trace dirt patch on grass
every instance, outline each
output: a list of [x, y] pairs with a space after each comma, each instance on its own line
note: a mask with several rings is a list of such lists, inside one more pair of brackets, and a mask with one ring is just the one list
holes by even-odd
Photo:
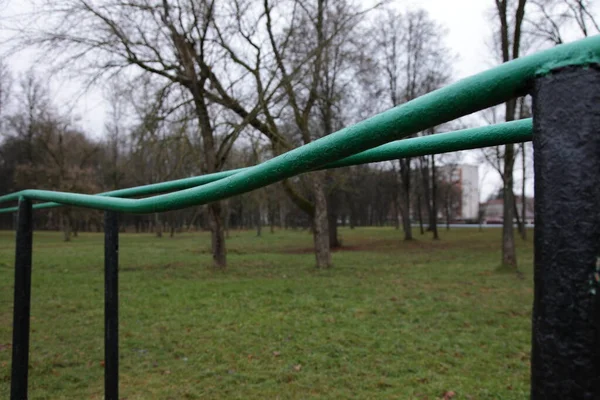
[[[343, 247], [332, 248], [331, 251], [335, 253], [336, 252], [349, 251], [347, 252], [356, 251], [372, 251], [375, 250], [367, 246], [341, 246]], [[312, 246], [307, 248], [300, 248], [284, 249], [276, 252], [278, 253], [291, 254], [313, 254], [315, 250]]]
[[172, 262], [174, 263], [162, 264], [148, 264], [144, 265], [127, 267], [127, 266], [120, 268], [120, 272], [135, 272], [153, 270], [168, 270], [186, 266], [188, 264], [184, 262]]
[[[424, 240], [415, 240], [406, 242], [401, 240], [386, 239], [380, 240], [369, 241], [359, 244], [351, 244], [336, 248], [331, 249], [332, 252], [368, 252], [403, 251], [411, 251], [420, 252], [432, 250], [445, 250], [453, 247], [452, 243], [440, 241]], [[310, 254], [314, 253], [314, 247], [305, 247], [301, 248], [292, 248], [277, 250], [276, 253], [293, 254]]]

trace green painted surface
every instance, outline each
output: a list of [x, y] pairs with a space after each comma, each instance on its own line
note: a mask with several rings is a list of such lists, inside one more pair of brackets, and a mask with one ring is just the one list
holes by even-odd
[[[600, 36], [594, 36], [514, 60], [425, 95], [265, 162], [254, 167], [242, 170], [230, 176], [195, 187], [139, 200], [39, 190], [27, 190], [1, 197], [0, 202], [13, 201], [22, 196], [35, 200], [48, 201], [84, 207], [133, 213], [159, 212], [208, 203], [250, 191], [302, 173], [317, 169], [364, 151], [472, 113], [504, 102], [528, 92], [535, 77], [549, 72], [554, 68], [572, 65], [588, 65], [600, 62]], [[452, 147], [452, 141], [446, 140], [439, 151], [443, 152]], [[436, 134], [431, 140], [440, 140]]]
[[[336, 168], [369, 163], [387, 161], [407, 157], [411, 157], [457, 151], [509, 143], [516, 143], [530, 141], [532, 137], [532, 119], [525, 119], [518, 121], [427, 136], [396, 141], [368, 150], [326, 165], [320, 169]], [[98, 194], [95, 196], [110, 197], [133, 197], [167, 192], [192, 188], [223, 179], [241, 172], [249, 170], [254, 167], [248, 167], [211, 174], [148, 185], [118, 190]], [[48, 208], [60, 206], [60, 203], [53, 202], [35, 205], [34, 209]], [[17, 207], [0, 209], [0, 213], [17, 211]], [[17, 192], [8, 196], [18, 196]], [[4, 196], [0, 201], [8, 197]]]

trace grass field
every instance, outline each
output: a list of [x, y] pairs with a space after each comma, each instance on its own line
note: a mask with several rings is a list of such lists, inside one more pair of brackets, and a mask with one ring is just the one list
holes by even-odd
[[[340, 231], [347, 250], [335, 252], [333, 270], [315, 271], [308, 232], [280, 231], [255, 238], [254, 232], [232, 232], [228, 243], [228, 272], [217, 272], [210, 269], [209, 234], [196, 233], [158, 239], [148, 234], [121, 234], [120, 315], [120, 387], [122, 399], [441, 399], [526, 399], [529, 393], [529, 358], [532, 294], [532, 243], [517, 239], [521, 276], [498, 271], [500, 230], [457, 229], [441, 232], [442, 240], [436, 243], [425, 237], [410, 243], [401, 242], [399, 232], [389, 228], [363, 228]], [[30, 399], [103, 399], [103, 235], [86, 233], [66, 244], [57, 233], [36, 232], [34, 236], [30, 374]], [[14, 232], [0, 232], [0, 398], [9, 398]]]

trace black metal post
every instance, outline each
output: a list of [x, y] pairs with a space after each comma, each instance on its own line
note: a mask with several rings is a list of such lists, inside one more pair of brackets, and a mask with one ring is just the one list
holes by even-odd
[[31, 272], [32, 268], [32, 234], [33, 230], [32, 217], [32, 205], [30, 200], [20, 198], [18, 212], [15, 266], [14, 297], [13, 330], [11, 378], [11, 400], [27, 400], [28, 394], [29, 335], [30, 329]]
[[119, 233], [118, 220], [118, 213], [106, 210], [105, 215], [105, 326], [105, 400], [118, 400], [118, 364], [119, 360], [118, 349], [118, 237]]
[[533, 93], [534, 128], [535, 196], [535, 283], [533, 315], [531, 399], [600, 399], [600, 68], [592, 66], [563, 68], [536, 80]]

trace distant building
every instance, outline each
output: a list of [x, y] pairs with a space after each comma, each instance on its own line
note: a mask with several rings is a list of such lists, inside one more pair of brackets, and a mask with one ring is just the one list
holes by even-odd
[[[483, 219], [485, 223], [502, 223], [503, 219], [503, 199], [492, 199], [487, 202], [482, 204], [484, 215]], [[525, 212], [525, 222], [528, 224], [532, 224], [534, 220], [534, 198], [525, 197], [525, 203], [526, 207]], [[519, 219], [522, 215], [522, 196], [515, 196], [516, 206]], [[515, 216], [515, 223], [517, 219]]]
[[449, 165], [440, 167], [440, 171], [441, 179], [447, 183], [451, 183], [456, 189], [461, 194], [457, 196], [457, 203], [453, 207], [453, 219], [465, 221], [477, 221], [479, 216], [479, 185], [478, 166], [466, 164], [460, 164], [458, 165]]

